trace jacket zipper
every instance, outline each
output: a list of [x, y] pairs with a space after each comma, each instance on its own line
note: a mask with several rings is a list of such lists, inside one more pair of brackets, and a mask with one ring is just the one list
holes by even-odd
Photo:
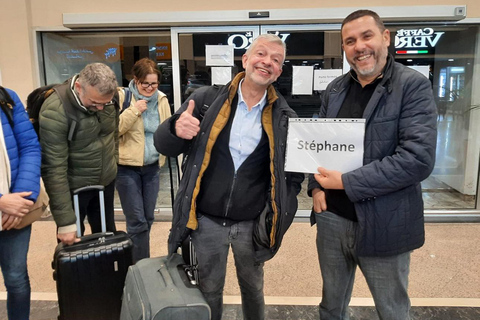
[[[230, 202], [231, 204], [232, 197], [236, 182], [237, 174], [237, 172], [235, 172], [232, 183], [232, 185], [229, 196], [227, 203], [226, 209], [225, 213], [224, 218], [227, 218], [228, 217], [228, 213], [230, 206]], [[224, 220], [223, 225], [224, 226], [226, 226], [226, 222]]]

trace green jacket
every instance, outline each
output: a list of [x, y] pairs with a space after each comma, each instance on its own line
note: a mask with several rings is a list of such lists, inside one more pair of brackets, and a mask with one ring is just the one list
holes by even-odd
[[64, 103], [71, 103], [77, 110], [78, 123], [76, 125], [72, 141], [68, 141], [69, 121], [61, 101], [56, 93], [50, 95], [43, 104], [39, 116], [39, 133], [42, 150], [42, 176], [47, 192], [50, 197], [50, 208], [55, 221], [58, 227], [75, 224], [76, 220], [72, 203], [71, 190], [90, 185], [108, 185], [115, 179], [117, 171], [118, 149], [118, 132], [119, 110], [117, 105], [106, 105], [101, 112], [91, 112], [79, 105], [71, 89], [72, 84], [76, 77], [72, 77], [68, 82], [68, 86], [62, 85], [58, 90], [66, 90], [66, 98]]

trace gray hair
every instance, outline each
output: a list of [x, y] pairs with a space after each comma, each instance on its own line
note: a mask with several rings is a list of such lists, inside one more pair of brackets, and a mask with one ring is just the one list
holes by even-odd
[[78, 81], [83, 89], [86, 84], [96, 88], [101, 95], [110, 95], [115, 93], [118, 85], [115, 74], [111, 68], [106, 65], [102, 63], [91, 63], [86, 66], [79, 74]]
[[[277, 44], [282, 46], [284, 50], [284, 59], [282, 60], [285, 60], [286, 54], [286, 45], [281, 39], [281, 38], [274, 34], [262, 34], [257, 37], [254, 40], [250, 46], [247, 50], [245, 54], [249, 55], [253, 48], [255, 47], [258, 40], [265, 40], [266, 42], [273, 43]], [[282, 61], [282, 65], [283, 63], [285, 61]]]

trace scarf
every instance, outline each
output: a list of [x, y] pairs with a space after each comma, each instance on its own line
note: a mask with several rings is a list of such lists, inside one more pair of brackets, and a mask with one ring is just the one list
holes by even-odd
[[157, 162], [159, 158], [159, 155], [154, 146], [153, 141], [153, 136], [160, 123], [159, 113], [158, 108], [158, 99], [159, 91], [155, 90], [154, 94], [148, 97], [144, 96], [139, 93], [136, 85], [133, 79], [129, 84], [129, 89], [132, 93], [136, 100], [147, 100], [147, 109], [142, 114], [142, 120], [144, 124], [145, 143], [144, 150], [144, 165], [148, 165]]

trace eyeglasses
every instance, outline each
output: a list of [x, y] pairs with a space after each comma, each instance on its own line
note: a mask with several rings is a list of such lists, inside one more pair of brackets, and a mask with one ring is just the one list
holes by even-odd
[[99, 93], [94, 91], [90, 86], [84, 87], [80, 85], [81, 86], [76, 87], [74, 91], [78, 99], [85, 108], [89, 109], [96, 108], [96, 109], [105, 107], [105, 106], [114, 104], [113, 100], [104, 103], [102, 102], [96, 102], [89, 96], [93, 94], [91, 93], [96, 93], [94, 96], [104, 101], [108, 98], [112, 99], [113, 95], [99, 95]]
[[151, 86], [153, 88], [157, 88], [159, 84], [158, 82], [154, 82], [150, 83], [146, 82], [141, 82], [141, 84], [142, 88], [146, 89], [150, 87]]
[[105, 106], [114, 104], [113, 100], [110, 101], [106, 103], [99, 103], [93, 102], [89, 105], [92, 107], [105, 107]]

